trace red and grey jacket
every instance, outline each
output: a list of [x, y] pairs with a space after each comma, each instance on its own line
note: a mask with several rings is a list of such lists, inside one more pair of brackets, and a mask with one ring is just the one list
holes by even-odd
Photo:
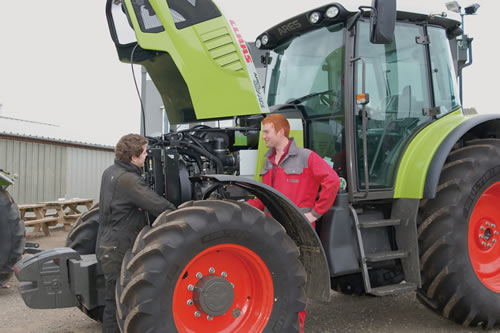
[[[282, 193], [299, 207], [303, 213], [311, 212], [317, 218], [321, 217], [332, 205], [334, 201], [340, 185], [339, 177], [333, 169], [316, 153], [308, 149], [297, 147], [293, 138], [291, 138], [288, 152], [277, 167], [271, 160], [276, 156], [273, 148], [266, 153], [266, 158], [263, 169], [261, 173], [263, 183], [272, 187]], [[247, 201], [249, 204], [259, 209], [264, 210], [264, 205], [258, 198]], [[321, 190], [318, 198], [318, 192], [321, 185]]]

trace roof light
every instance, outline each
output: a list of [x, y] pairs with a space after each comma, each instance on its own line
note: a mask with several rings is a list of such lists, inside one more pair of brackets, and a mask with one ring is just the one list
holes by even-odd
[[269, 43], [269, 39], [267, 35], [263, 35], [261, 39], [262, 45], [264, 45], [264, 46], [268, 44]]
[[480, 4], [476, 3], [474, 4], [469, 6], [464, 9], [466, 15], [471, 15], [475, 14], [480, 6]]
[[449, 1], [451, 2], [447, 2], [445, 5], [448, 10], [456, 13], [460, 13], [461, 7], [457, 1]]
[[255, 46], [260, 49], [262, 45], [262, 43], [260, 39], [257, 39], [255, 43]]
[[327, 18], [331, 18], [330, 19], [335, 17], [339, 14], [339, 10], [338, 7], [334, 6], [328, 8], [325, 14]]
[[321, 17], [320, 13], [318, 12], [314, 12], [310, 15], [309, 20], [311, 24], [315, 24], [318, 23]]

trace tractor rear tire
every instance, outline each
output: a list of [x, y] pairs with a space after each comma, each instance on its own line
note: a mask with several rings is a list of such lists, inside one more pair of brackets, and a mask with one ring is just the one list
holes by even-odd
[[422, 303], [443, 316], [465, 326], [479, 326], [491, 328], [500, 323], [500, 266], [498, 262], [500, 255], [500, 213], [498, 209], [500, 201], [500, 140], [492, 139], [470, 141], [466, 146], [451, 151], [441, 172], [436, 198], [422, 201], [419, 212], [418, 225], [422, 287], [417, 293], [417, 297]]
[[18, 208], [11, 196], [6, 190], [0, 190], [0, 284], [3, 285], [10, 279], [13, 274], [13, 267], [21, 258], [24, 251], [25, 241], [25, 230], [23, 221], [21, 220]]
[[304, 310], [306, 303], [304, 288], [306, 276], [305, 271], [299, 260], [298, 248], [279, 223], [262, 212], [244, 203], [222, 200], [188, 201], [175, 211], [161, 214], [155, 221], [151, 230], [144, 229], [137, 238], [130, 256], [126, 256], [122, 268], [121, 280], [117, 287], [118, 318], [123, 332], [218, 332], [223, 331], [244, 332], [299, 332], [298, 312]]
[[[66, 241], [66, 246], [72, 248], [81, 255], [95, 254], [95, 250], [98, 230], [99, 226], [99, 207], [96, 205], [79, 217], [68, 234]], [[100, 306], [90, 310], [80, 303], [79, 305], [80, 310], [93, 320], [102, 322], [104, 306]]]

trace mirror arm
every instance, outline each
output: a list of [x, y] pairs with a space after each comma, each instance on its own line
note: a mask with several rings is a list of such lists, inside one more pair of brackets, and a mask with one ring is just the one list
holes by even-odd
[[359, 12], [354, 15], [351, 19], [347, 27], [347, 31], [351, 31], [354, 26], [364, 12], [364, 9], [368, 9], [373, 10], [376, 16], [376, 9], [370, 6], [360, 6], [359, 8], [358, 6]]

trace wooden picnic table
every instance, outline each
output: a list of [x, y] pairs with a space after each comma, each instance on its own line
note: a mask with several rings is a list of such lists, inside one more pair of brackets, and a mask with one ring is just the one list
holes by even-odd
[[[34, 226], [34, 231], [36, 232], [40, 231], [40, 227], [42, 229], [45, 235], [50, 235], [49, 229], [49, 225], [55, 225], [59, 219], [59, 215], [47, 215], [47, 208], [45, 204], [38, 203], [40, 204], [30, 204], [18, 205], [19, 210], [21, 218], [24, 222], [25, 226]], [[33, 215], [27, 215], [27, 213], [31, 213]]]
[[[88, 211], [91, 207], [94, 201], [91, 199], [82, 199], [74, 198], [76, 199], [51, 201], [34, 204], [18, 205], [21, 217], [25, 224], [25, 226], [34, 226], [34, 231], [38, 232], [41, 228], [46, 236], [50, 235], [49, 226], [54, 226], [62, 223], [66, 231], [70, 230], [72, 225], [82, 213], [83, 206]], [[32, 213], [28, 217], [26, 213]]]

